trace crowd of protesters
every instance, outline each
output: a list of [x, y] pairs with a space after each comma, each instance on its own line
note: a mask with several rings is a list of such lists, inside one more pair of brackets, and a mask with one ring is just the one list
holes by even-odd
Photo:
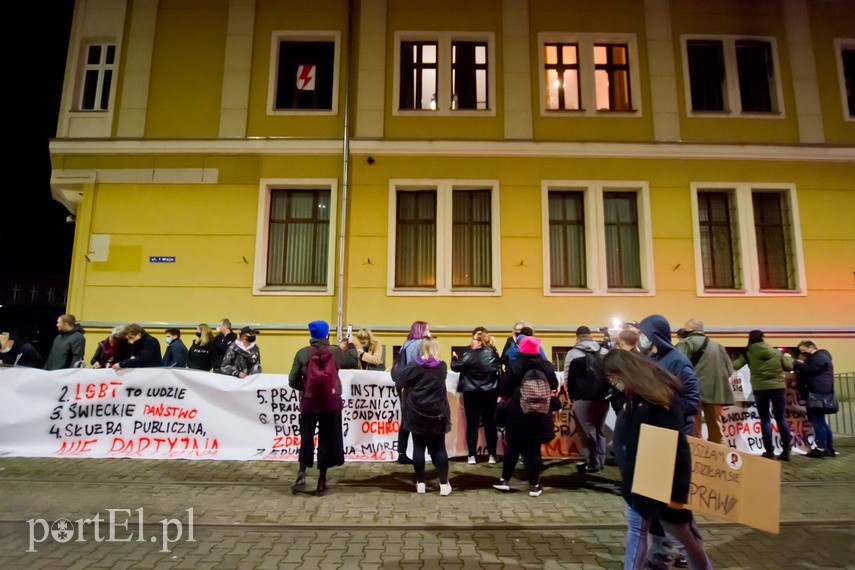
[[[676, 332], [680, 342], [673, 344], [671, 324], [662, 315], [651, 315], [638, 322], [626, 322], [596, 342], [589, 327], [581, 326], [563, 364], [563, 384], [529, 323], [518, 321], [499, 354], [493, 337], [485, 327], [475, 327], [468, 347], [459, 354], [453, 350], [447, 366], [441, 346], [424, 320], [414, 322], [390, 370], [400, 399], [401, 421], [398, 442], [398, 463], [413, 464], [416, 493], [426, 493], [426, 453], [438, 471], [440, 495], [452, 493], [445, 436], [452, 429], [446, 384], [448, 368], [459, 374], [457, 392], [462, 394], [468, 463], [476, 465], [479, 433], [483, 428], [488, 464], [498, 463], [497, 443], [501, 427], [503, 438], [502, 474], [492, 488], [508, 493], [517, 464], [522, 457], [531, 497], [541, 496], [542, 445], [554, 439], [553, 412], [560, 408], [560, 395], [569, 398], [585, 458], [576, 465], [581, 472], [598, 473], [606, 468], [605, 420], [610, 406], [616, 413], [613, 443], [627, 515], [627, 547], [624, 568], [711, 567], [687, 503], [692, 463], [686, 436], [701, 436], [705, 424], [708, 441], [725, 444], [721, 422], [723, 407], [734, 403], [730, 382], [733, 371], [747, 365], [760, 421], [765, 458], [790, 462], [792, 437], [785, 418], [787, 371], [793, 371], [815, 432], [815, 447], [806, 455], [819, 459], [836, 455], [825, 417], [834, 398], [832, 356], [808, 339], [799, 343], [799, 360], [766, 343], [763, 331], [751, 330], [745, 351], [733, 362], [723, 347], [706, 335], [702, 321], [692, 317]], [[300, 397], [300, 433], [318, 433], [318, 437], [302, 437], [297, 478], [292, 486], [296, 491], [306, 486], [306, 470], [318, 462], [317, 496], [326, 494], [328, 469], [344, 463], [340, 369], [385, 370], [385, 349], [367, 327], [331, 346], [328, 323], [316, 320], [308, 325], [309, 345], [296, 352], [288, 382]], [[255, 339], [259, 331], [248, 325], [234, 332], [229, 318], [220, 320], [214, 335], [208, 324], [199, 324], [188, 348], [178, 328], [165, 329], [165, 352], [157, 339], [136, 323], [116, 327], [99, 343], [90, 362], [91, 367], [120, 369], [146, 367], [189, 368], [244, 378], [262, 372], [261, 355]], [[633, 474], [642, 423], [679, 432], [671, 501], [666, 503], [632, 493]], [[25, 338], [4, 334], [0, 339], [2, 364], [57, 369], [84, 367], [85, 332], [73, 315], [63, 314], [57, 320], [58, 334], [44, 363]], [[776, 455], [771, 424], [773, 416], [780, 432], [782, 451]]]

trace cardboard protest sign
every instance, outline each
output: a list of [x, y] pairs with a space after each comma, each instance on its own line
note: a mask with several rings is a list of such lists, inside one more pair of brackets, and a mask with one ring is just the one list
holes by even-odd
[[[775, 534], [779, 533], [780, 509], [780, 463], [692, 437], [688, 437], [692, 458], [691, 482], [687, 508], [698, 514], [739, 523]], [[642, 423], [632, 492], [664, 502], [670, 501], [677, 445], [677, 432]]]

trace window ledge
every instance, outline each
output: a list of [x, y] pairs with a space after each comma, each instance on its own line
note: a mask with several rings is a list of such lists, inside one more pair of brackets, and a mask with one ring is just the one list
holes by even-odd
[[338, 114], [337, 109], [278, 109], [272, 110], [268, 109], [267, 114], [269, 116], [317, 116], [321, 115], [328, 116], [333, 116]]
[[387, 291], [388, 296], [418, 296], [441, 297], [463, 297], [482, 296], [486, 297], [491, 296], [500, 296], [502, 292], [498, 289], [455, 289], [451, 290], [447, 289], [418, 289], [396, 288]]
[[253, 291], [253, 295], [273, 295], [286, 296], [290, 295], [299, 296], [327, 296], [332, 295], [332, 287], [312, 287], [282, 286], [266, 286]]

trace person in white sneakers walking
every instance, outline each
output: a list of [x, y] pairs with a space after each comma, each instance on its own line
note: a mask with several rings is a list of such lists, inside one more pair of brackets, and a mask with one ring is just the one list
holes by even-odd
[[413, 440], [412, 460], [415, 476], [417, 493], [425, 493], [425, 451], [429, 452], [432, 462], [438, 471], [440, 483], [440, 494], [447, 497], [452, 491], [448, 476], [449, 468], [448, 454], [445, 445], [445, 434], [451, 431], [451, 415], [446, 388], [447, 366], [440, 359], [440, 350], [439, 343], [431, 337], [423, 337], [420, 342], [418, 356], [404, 367], [395, 367], [392, 371], [392, 378], [401, 394], [402, 408], [402, 427], [411, 433]]

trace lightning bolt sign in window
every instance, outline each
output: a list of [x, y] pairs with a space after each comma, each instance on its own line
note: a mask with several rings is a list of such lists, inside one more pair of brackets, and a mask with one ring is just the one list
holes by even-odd
[[299, 65], [297, 68], [297, 76], [296, 81], [298, 90], [313, 91], [315, 90], [316, 65]]

